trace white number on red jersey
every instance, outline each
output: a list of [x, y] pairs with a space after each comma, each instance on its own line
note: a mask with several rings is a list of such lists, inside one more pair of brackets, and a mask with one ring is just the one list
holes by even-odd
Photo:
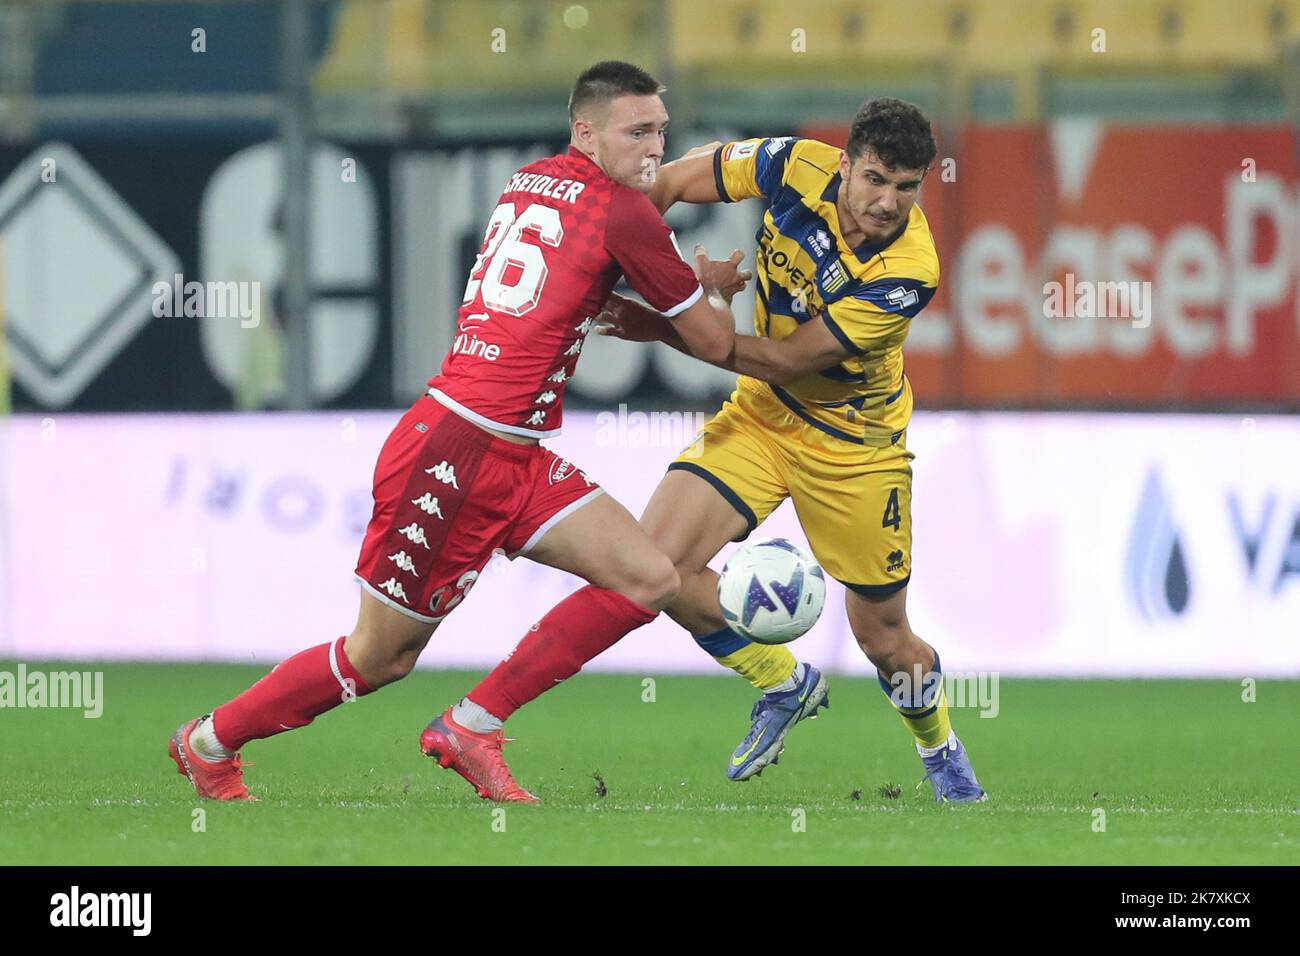
[[[477, 257], [468, 282], [462, 304], [469, 304], [481, 290], [484, 307], [522, 317], [539, 303], [548, 271], [542, 250], [536, 245], [523, 239], [524, 230], [529, 230], [544, 243], [556, 249], [564, 236], [559, 211], [543, 204], [531, 203], [516, 219], [514, 202], [499, 204], [491, 215], [485, 235], [483, 252]], [[512, 285], [503, 284], [503, 277], [511, 264], [519, 270], [518, 280]]]

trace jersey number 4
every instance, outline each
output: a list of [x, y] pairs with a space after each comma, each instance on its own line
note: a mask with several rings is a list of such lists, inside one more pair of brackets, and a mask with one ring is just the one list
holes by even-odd
[[[486, 230], [483, 249], [472, 268], [462, 302], [467, 305], [481, 292], [483, 304], [486, 308], [518, 316], [528, 313], [539, 303], [548, 271], [543, 252], [539, 246], [522, 238], [526, 230], [547, 246], [558, 247], [564, 234], [558, 210], [541, 204], [530, 204], [517, 217], [515, 203], [501, 203], [493, 212]], [[505, 281], [508, 275], [514, 280], [509, 285]]]
[[897, 489], [891, 489], [890, 494], [882, 519], [882, 527], [892, 527], [895, 532], [898, 532], [901, 524], [899, 501]]

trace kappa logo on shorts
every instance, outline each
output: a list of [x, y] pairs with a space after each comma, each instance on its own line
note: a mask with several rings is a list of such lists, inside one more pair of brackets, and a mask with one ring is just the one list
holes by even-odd
[[406, 527], [399, 529], [398, 533], [403, 535], [414, 544], [420, 544], [427, 550], [430, 548], [423, 528], [413, 522]]
[[444, 484], [448, 484], [459, 490], [454, 467], [445, 460], [431, 468], [425, 470], [425, 473], [431, 475]]
[[410, 601], [401, 583], [394, 578], [390, 578], [378, 586], [378, 589], [385, 591], [392, 596], [398, 598], [409, 605]]
[[900, 549], [890, 552], [886, 557], [887, 563], [886, 572], [892, 572], [904, 569], [905, 561], [904, 552]]
[[[419, 507], [425, 512], [432, 515], [436, 515], [440, 520], [445, 518], [440, 510], [438, 498], [426, 492], [420, 498], [411, 500], [411, 503]], [[420, 530], [421, 540], [423, 537], [423, 531], [416, 526], [412, 526]], [[417, 540], [409, 535], [408, 535], [413, 542]], [[417, 543], [426, 543], [422, 540]], [[404, 534], [407, 529], [403, 529]]]
[[558, 396], [556, 392], [548, 390], [539, 395], [534, 404], [549, 404], [554, 402]]
[[559, 383], [565, 382], [569, 376], [564, 368], [563, 368], [548, 377], [548, 381]]
[[546, 412], [538, 410], [533, 412], [531, 416], [525, 422], [526, 425], [537, 425], [545, 423]]
[[407, 572], [418, 578], [419, 576], [412, 559], [403, 549], [398, 552], [388, 556], [388, 559], [394, 562], [400, 570]]

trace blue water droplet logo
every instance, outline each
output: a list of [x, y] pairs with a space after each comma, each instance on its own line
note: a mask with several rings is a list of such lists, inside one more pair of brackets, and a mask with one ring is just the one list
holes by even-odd
[[1177, 529], [1169, 497], [1162, 484], [1157, 469], [1152, 469], [1145, 480], [1130, 537], [1126, 570], [1129, 594], [1139, 612], [1146, 619], [1152, 621], [1183, 615], [1190, 604], [1192, 587], [1185, 547]]

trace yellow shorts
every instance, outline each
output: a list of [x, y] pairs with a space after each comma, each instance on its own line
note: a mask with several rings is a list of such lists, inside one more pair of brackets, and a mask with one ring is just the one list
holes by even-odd
[[710, 483], [747, 520], [748, 528], [738, 540], [743, 540], [789, 496], [816, 558], [830, 575], [859, 594], [883, 598], [907, 585], [910, 575], [911, 539], [910, 501], [912, 453], [905, 448], [905, 431], [892, 446], [878, 447], [857, 445], [825, 433], [794, 415], [765, 384], [753, 389], [739, 388], [668, 469], [692, 472]]

